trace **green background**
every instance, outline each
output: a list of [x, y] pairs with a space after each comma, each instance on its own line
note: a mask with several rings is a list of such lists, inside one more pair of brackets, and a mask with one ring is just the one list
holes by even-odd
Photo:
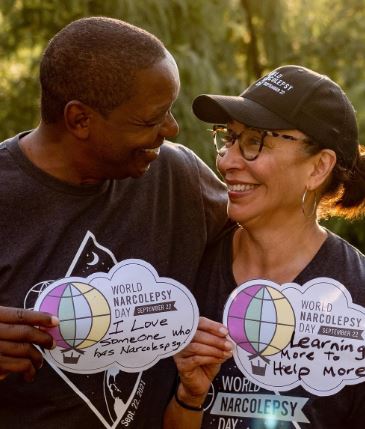
[[[364, 142], [365, 132], [365, 0], [136, 0], [0, 0], [0, 140], [35, 126], [39, 120], [39, 98], [38, 69], [41, 53], [49, 39], [60, 29], [71, 21], [86, 16], [102, 15], [119, 18], [144, 28], [159, 36], [176, 58], [181, 74], [182, 90], [174, 108], [174, 113], [180, 125], [180, 134], [175, 140], [193, 149], [210, 165], [214, 168], [215, 155], [205, 125], [196, 120], [191, 111], [191, 103], [194, 97], [201, 93], [221, 93], [237, 95], [250, 83], [275, 67], [285, 64], [299, 64], [328, 75], [343, 87], [357, 110], [360, 133], [360, 142]], [[365, 221], [346, 222], [341, 219], [332, 219], [323, 223], [365, 252]]]

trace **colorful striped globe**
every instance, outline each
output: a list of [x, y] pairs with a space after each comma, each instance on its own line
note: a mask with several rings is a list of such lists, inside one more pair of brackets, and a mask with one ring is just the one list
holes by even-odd
[[273, 355], [284, 349], [289, 343], [295, 328], [295, 315], [290, 303], [282, 293], [273, 287], [258, 284], [246, 288], [240, 291], [234, 299], [229, 308], [228, 313], [228, 321], [227, 325], [230, 337], [238, 346], [252, 355], [267, 356]]
[[76, 349], [81, 350], [90, 347], [102, 339], [109, 329], [111, 319], [110, 308], [106, 298], [96, 289], [88, 284], [76, 282], [71, 282], [59, 285], [51, 289], [43, 298], [39, 306], [39, 310], [50, 313], [58, 317], [60, 322], [59, 326], [50, 330], [58, 346], [67, 349]]

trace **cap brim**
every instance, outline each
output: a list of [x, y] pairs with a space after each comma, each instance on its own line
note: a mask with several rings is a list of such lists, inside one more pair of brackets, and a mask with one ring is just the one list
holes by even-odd
[[266, 129], [290, 129], [295, 128], [288, 122], [254, 101], [240, 96], [231, 96], [204, 94], [197, 97], [193, 102], [192, 108], [195, 115], [201, 120], [208, 123], [224, 124], [232, 120], [235, 120], [251, 127]]

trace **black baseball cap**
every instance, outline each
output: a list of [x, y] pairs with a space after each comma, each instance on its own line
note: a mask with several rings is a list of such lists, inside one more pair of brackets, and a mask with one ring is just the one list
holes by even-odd
[[193, 102], [193, 111], [200, 120], [210, 123], [224, 124], [233, 119], [250, 127], [272, 130], [281, 130], [298, 129], [312, 139], [323, 148], [333, 149], [342, 159], [345, 165], [349, 167], [353, 166], [358, 149], [358, 130], [354, 108], [342, 88], [328, 77], [301, 66], [295, 65], [287, 65], [278, 68], [253, 83], [240, 96], [232, 96], [205, 94], [198, 96]]

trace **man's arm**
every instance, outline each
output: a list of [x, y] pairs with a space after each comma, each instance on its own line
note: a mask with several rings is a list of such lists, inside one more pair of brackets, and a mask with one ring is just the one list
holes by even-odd
[[0, 379], [4, 379], [11, 373], [22, 373], [24, 380], [31, 381], [34, 379], [36, 372], [43, 364], [43, 358], [41, 352], [34, 346], [37, 345], [49, 349], [54, 348], [54, 341], [51, 335], [44, 330], [57, 326], [59, 322], [57, 318], [46, 313], [9, 307], [0, 306]]
[[228, 332], [226, 328], [220, 323], [201, 317], [199, 323], [197, 331], [191, 343], [183, 350], [174, 356], [174, 359], [179, 373], [180, 381], [175, 394], [171, 400], [166, 410], [164, 418], [164, 429], [196, 429], [200, 428], [203, 414], [203, 404], [209, 390], [211, 383], [218, 372], [222, 363], [232, 356], [232, 343], [226, 339]]

